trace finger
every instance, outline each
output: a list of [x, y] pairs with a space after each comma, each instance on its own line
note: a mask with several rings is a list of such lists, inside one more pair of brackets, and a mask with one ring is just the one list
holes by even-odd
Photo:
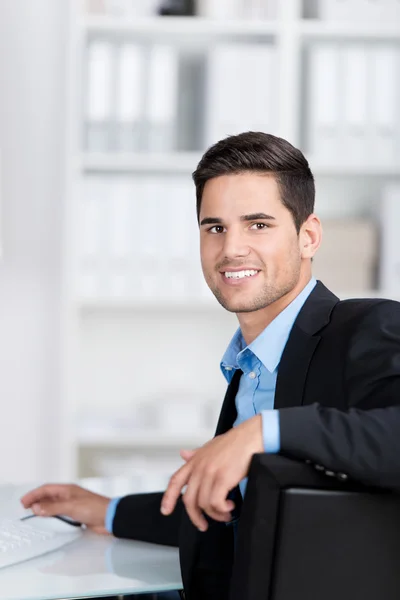
[[201, 509], [205, 511], [209, 516], [213, 516], [207, 511], [207, 507], [209, 507], [210, 501], [211, 492], [213, 488], [214, 484], [214, 478], [215, 474], [211, 471], [206, 470], [202, 479], [199, 486], [198, 495], [198, 503]]
[[196, 449], [190, 450], [182, 449], [180, 452], [181, 457], [187, 462], [188, 461], [195, 455], [197, 451]]
[[64, 498], [68, 497], [69, 493], [68, 486], [57, 484], [45, 484], [26, 493], [20, 500], [24, 507], [25, 508], [30, 508], [34, 503], [39, 502], [47, 498]]
[[175, 507], [177, 500], [181, 493], [182, 489], [188, 481], [193, 467], [189, 462], [175, 472], [170, 479], [167, 489], [163, 496], [161, 504], [161, 514], [168, 515], [172, 513]]
[[227, 498], [230, 491], [224, 479], [219, 478], [215, 480], [213, 488], [210, 493], [209, 504], [206, 511], [211, 510], [217, 513], [222, 514], [230, 513], [234, 510], [235, 505], [233, 501]]
[[235, 505], [233, 501], [229, 500], [226, 505], [227, 510], [222, 510], [222, 511], [213, 505], [213, 491], [215, 487], [215, 473], [214, 476], [205, 476], [201, 482], [198, 498], [199, 505], [208, 516], [218, 521], [226, 522], [231, 520], [231, 512], [234, 508]]
[[201, 473], [199, 473], [190, 477], [187, 488], [184, 494], [183, 499], [184, 504], [189, 517], [195, 527], [204, 532], [208, 529], [208, 523], [199, 505], [198, 500], [199, 489], [203, 478]]
[[71, 507], [71, 503], [55, 501], [43, 500], [43, 501], [34, 503], [31, 508], [34, 513], [39, 516], [46, 516], [63, 515], [68, 516], [72, 518], [76, 518], [75, 511]]

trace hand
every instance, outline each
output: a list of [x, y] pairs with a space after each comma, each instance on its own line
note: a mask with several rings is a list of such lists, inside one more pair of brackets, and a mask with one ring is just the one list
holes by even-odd
[[261, 415], [257, 415], [225, 433], [216, 437], [199, 449], [190, 451], [182, 451], [181, 456], [188, 462], [171, 477], [161, 505], [161, 512], [165, 515], [169, 515], [174, 509], [183, 487], [188, 485], [183, 497], [184, 505], [193, 524], [201, 531], [206, 531], [208, 527], [207, 521], [202, 511], [215, 520], [226, 522], [230, 520], [234, 504], [231, 500], [227, 499], [228, 493], [247, 475], [252, 457], [255, 453], [263, 452], [262, 426]]
[[73, 484], [47, 484], [39, 487], [27, 493], [20, 499], [25, 509], [30, 508], [36, 515], [43, 516], [64, 515], [84, 524], [93, 531], [100, 534], [107, 534], [108, 532], [105, 527], [105, 518], [110, 498], [99, 495]]

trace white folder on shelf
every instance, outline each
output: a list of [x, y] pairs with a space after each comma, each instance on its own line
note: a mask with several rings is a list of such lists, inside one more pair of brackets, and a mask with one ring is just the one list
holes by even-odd
[[400, 296], [400, 185], [394, 183], [384, 187], [380, 213], [381, 225], [381, 245], [380, 268], [380, 286], [384, 291], [396, 296]]
[[261, 20], [265, 19], [266, 5], [266, 0], [248, 0], [248, 1], [245, 7], [245, 12], [244, 16], [246, 19], [257, 20]]
[[243, 0], [198, 0], [197, 7], [198, 16], [215, 19], [231, 19], [240, 18], [243, 16], [242, 12]]
[[319, 0], [319, 17], [324, 20], [336, 21], [359, 22], [365, 21], [374, 22], [377, 20], [385, 19], [385, 3], [392, 0]]
[[190, 249], [193, 242], [193, 227], [195, 220], [195, 214], [192, 184], [186, 178], [178, 175], [165, 178], [163, 185], [165, 196], [160, 207], [160, 219], [163, 224], [163, 237], [160, 236], [160, 257], [162, 262], [160, 282], [165, 298], [174, 303], [184, 303], [188, 298], [188, 294], [192, 274], [191, 255]]
[[350, 164], [361, 165], [368, 161], [370, 151], [367, 133], [369, 125], [368, 102], [369, 56], [364, 46], [360, 44], [341, 45], [341, 70], [342, 80], [341, 93], [343, 116], [341, 124], [341, 139], [340, 143], [343, 158]]
[[133, 229], [131, 203], [131, 184], [129, 179], [125, 178], [121, 178], [114, 182], [111, 192], [108, 197], [108, 256], [110, 287], [110, 294], [113, 297], [124, 298], [128, 295], [129, 282], [129, 273], [131, 268], [132, 254]]
[[147, 17], [156, 15], [158, 7], [160, 6], [161, 0], [126, 0], [128, 5], [128, 13], [130, 17]]
[[99, 292], [99, 280], [102, 249], [102, 239], [101, 235], [103, 220], [104, 188], [102, 179], [92, 177], [87, 180], [82, 188], [79, 216], [79, 251], [78, 256], [79, 262], [78, 295], [83, 298], [88, 299], [95, 299]]
[[371, 153], [374, 163], [394, 165], [399, 159], [398, 148], [400, 133], [399, 127], [400, 115], [400, 53], [397, 46], [387, 44], [376, 47], [372, 47], [369, 51], [371, 64], [370, 73], [371, 78], [370, 82], [371, 120]]
[[143, 123], [144, 96], [143, 92], [144, 86], [144, 62], [143, 49], [139, 46], [133, 43], [125, 43], [120, 46], [118, 51], [117, 68], [116, 111], [116, 149], [125, 152], [140, 151], [143, 146], [143, 133], [142, 129]]
[[210, 51], [208, 61], [206, 121], [204, 146], [208, 146], [225, 137], [249, 130], [261, 131], [273, 133], [276, 126], [275, 92], [276, 88], [275, 51], [274, 47], [266, 44], [231, 44], [227, 43], [218, 46]]
[[317, 44], [310, 48], [309, 63], [309, 109], [308, 128], [307, 137], [310, 154], [317, 156], [321, 163], [331, 163], [336, 160], [339, 154], [339, 108], [338, 101], [340, 92], [339, 53], [337, 44]]
[[396, 23], [400, 23], [400, 4], [399, 0], [382, 0], [383, 4], [382, 12], [385, 14], [385, 19], [389, 22]]
[[147, 149], [151, 152], [167, 152], [175, 149], [176, 143], [176, 134], [178, 91], [178, 54], [176, 49], [168, 45], [157, 44], [151, 47], [149, 51], [148, 82], [146, 104], [146, 119]]
[[384, 10], [384, 6], [385, 0], [356, 0], [354, 10], [354, 14], [350, 16], [360, 21], [379, 22], [386, 19]]
[[351, 9], [350, 5], [352, 2], [354, 7], [354, 0], [318, 0], [318, 14], [320, 19], [328, 21], [341, 21], [349, 19], [351, 13]]
[[111, 141], [112, 95], [112, 79], [114, 63], [114, 50], [113, 46], [110, 42], [102, 41], [93, 41], [89, 43], [87, 51], [87, 61], [86, 120], [86, 149], [90, 151], [103, 152], [109, 150]]
[[122, 16], [126, 15], [129, 11], [130, 0], [104, 0], [106, 8], [108, 14], [118, 16]]
[[276, 0], [250, 0], [247, 2], [245, 2], [245, 18], [257, 20], [271, 20], [276, 18], [277, 6]]
[[162, 204], [164, 200], [164, 194], [163, 177], [145, 177], [135, 180], [134, 191], [135, 200], [134, 205], [133, 230], [135, 255], [131, 273], [133, 294], [137, 299], [155, 301], [162, 295], [163, 291], [160, 286], [161, 270], [161, 261], [163, 253], [163, 240], [165, 236], [165, 224], [160, 218]]

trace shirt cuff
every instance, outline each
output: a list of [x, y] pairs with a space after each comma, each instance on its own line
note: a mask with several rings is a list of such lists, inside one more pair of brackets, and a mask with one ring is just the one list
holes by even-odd
[[115, 515], [116, 509], [121, 497], [119, 497], [112, 499], [109, 503], [107, 509], [105, 521], [105, 526], [108, 532], [112, 534], [113, 532], [113, 522]]
[[262, 419], [262, 428], [264, 451], [267, 453], [279, 453], [280, 449], [280, 435], [279, 412], [278, 410], [265, 410], [261, 411]]

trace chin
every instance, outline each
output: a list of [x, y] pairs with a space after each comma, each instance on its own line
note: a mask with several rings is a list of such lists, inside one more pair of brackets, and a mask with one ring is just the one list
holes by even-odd
[[236, 313], [246, 313], [253, 312], [259, 310], [263, 307], [253, 300], [234, 300], [225, 298], [220, 294], [214, 294], [216, 298], [223, 308], [229, 312]]

